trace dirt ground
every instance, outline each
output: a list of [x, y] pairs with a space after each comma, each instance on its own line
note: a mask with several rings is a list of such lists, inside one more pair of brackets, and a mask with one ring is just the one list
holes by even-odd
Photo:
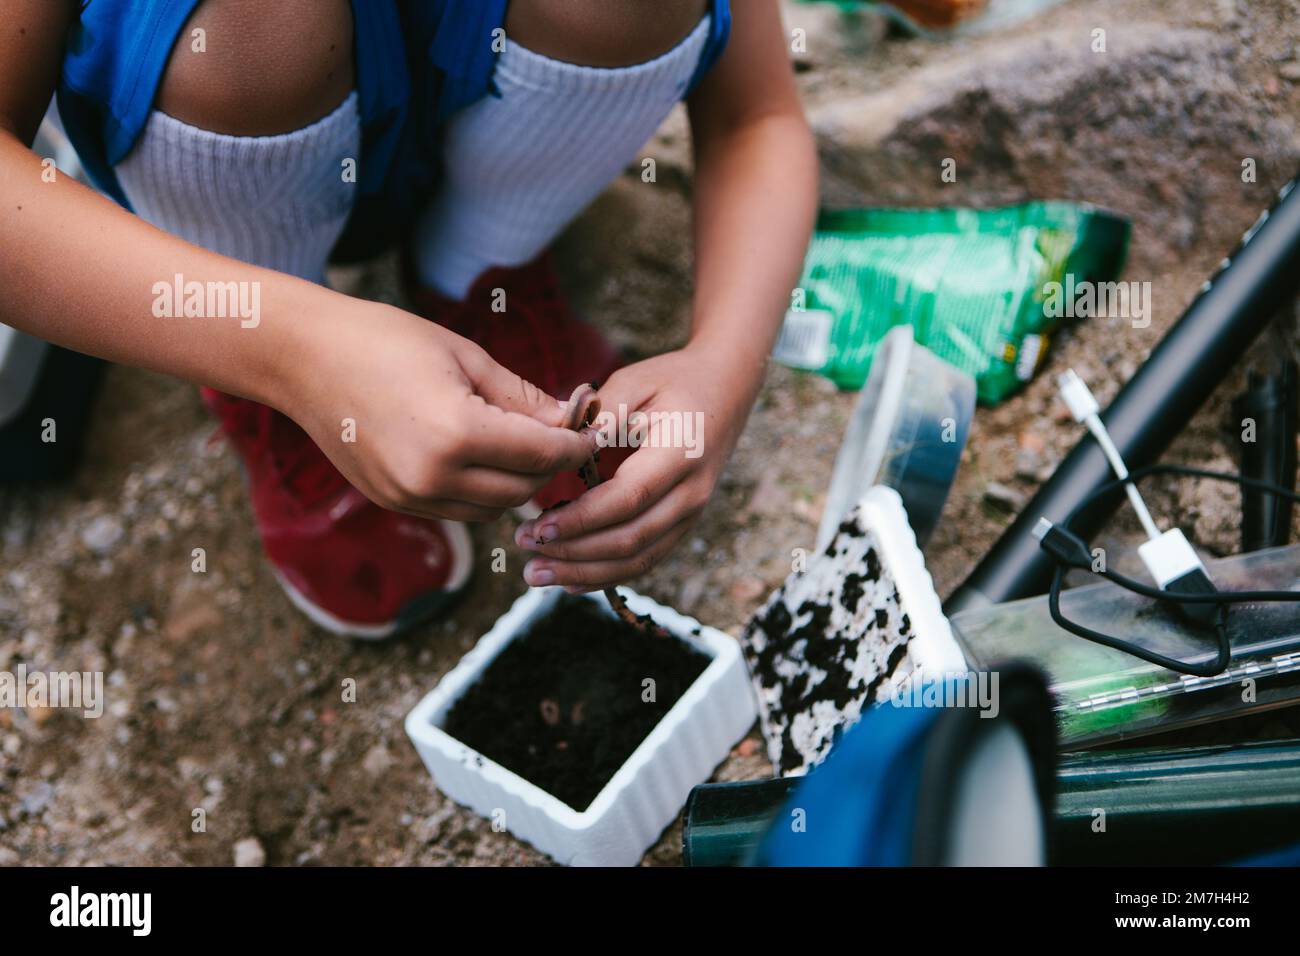
[[[106, 377], [84, 466], [66, 486], [0, 490], [0, 668], [104, 670], [109, 708], [99, 721], [60, 711], [0, 711], [0, 864], [272, 864], [543, 864], [545, 857], [439, 795], [402, 730], [403, 717], [524, 589], [510, 521], [474, 529], [478, 567], [471, 591], [449, 618], [382, 647], [345, 642], [313, 628], [288, 604], [261, 556], [237, 461], [219, 441], [192, 387], [158, 375], [115, 366]], [[808, 52], [799, 57], [800, 80], [827, 158], [824, 194], [833, 202], [983, 203], [1045, 197], [1093, 201], [1134, 217], [1135, 233], [1126, 277], [1154, 283], [1153, 325], [1138, 331], [1122, 320], [1085, 321], [1057, 337], [1046, 369], [1022, 394], [977, 415], [959, 476], [926, 558], [941, 595], [955, 587], [1079, 436], [1053, 395], [1051, 375], [1073, 365], [1105, 400], [1113, 395], [1297, 166], [1300, 144], [1300, 60], [1296, 60], [1297, 5], [1286, 0], [1245, 3], [1085, 2], [1069, 3], [1014, 30], [946, 45], [888, 35], [874, 17], [842, 22], [823, 9], [788, 5], [791, 25], [807, 24]], [[811, 545], [835, 452], [854, 397], [815, 377], [773, 366], [745, 435], [706, 515], [674, 555], [635, 588], [733, 634], [789, 571], [791, 549]], [[629, 173], [564, 236], [560, 255], [579, 306], [635, 358], [683, 340], [690, 286], [689, 184], [681, 162], [685, 129], [678, 115], [646, 151], [663, 159], [656, 184]], [[1083, 115], [1051, 102], [1033, 74], [1018, 78], [1026, 109], [989, 113], [1005, 92], [979, 71], [1001, 51], [1046, 33], [1085, 36], [1093, 23], [1112, 25], [1117, 49], [1130, 42], [1134, 67], [1112, 82], [1114, 102], [1138, 104], [1106, 126], [1107, 91], [1077, 103]], [[1235, 470], [1228, 405], [1250, 367], [1296, 351], [1300, 322], [1288, 311], [1217, 390], [1165, 459]], [[1205, 551], [1226, 555], [1237, 549], [1238, 498], [1216, 486], [1158, 484], [1149, 499], [1159, 517], [1177, 512]], [[896, 95], [907, 102], [903, 125], [868, 141], [835, 125], [835, 110], [861, 99]], [[392, 301], [397, 292], [391, 260], [332, 277], [345, 290]], [[769, 770], [753, 733], [717, 771], [717, 779], [759, 778]], [[647, 854], [647, 864], [680, 862], [680, 823]], [[1297, 722], [1290, 712], [1251, 723], [1251, 734], [1296, 734]], [[949, 154], [972, 173], [943, 194], [935, 171]], [[1035, 110], [1056, 117], [1008, 146], [1007, 128]], [[1258, 182], [1240, 182], [1241, 157], [1258, 157]], [[509, 555], [506, 573], [492, 573], [489, 552], [500, 545]], [[1071, 152], [1071, 169], [1043, 160], [1049, 146]], [[207, 573], [191, 573], [192, 549], [206, 549]], [[1107, 540], [1132, 542], [1135, 529], [1120, 522]], [[206, 811], [206, 833], [191, 831], [194, 809]], [[341, 701], [347, 679], [356, 681], [356, 703]], [[926, 172], [899, 172], [923, 159]]]

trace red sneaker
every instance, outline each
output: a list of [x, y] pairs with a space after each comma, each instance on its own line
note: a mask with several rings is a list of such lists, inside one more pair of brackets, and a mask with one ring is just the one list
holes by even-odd
[[[450, 299], [420, 282], [408, 249], [402, 263], [404, 284], [412, 311], [480, 345], [496, 362], [557, 398], [566, 400], [580, 383], [600, 384], [625, 363], [613, 345], [595, 328], [577, 317], [560, 291], [549, 253], [544, 253], [525, 266], [492, 268], [479, 277], [463, 302]], [[536, 494], [532, 503], [540, 510], [578, 497], [586, 488], [576, 472], [559, 475]], [[631, 450], [610, 447], [601, 451], [597, 466], [603, 478], [608, 479]]]
[[379, 508], [351, 486], [299, 426], [287, 417], [263, 405], [204, 388], [201, 394], [245, 464], [251, 499], [263, 545], [276, 576], [293, 603], [316, 624], [336, 634], [370, 640], [384, 639], [430, 618], [443, 610], [466, 584], [471, 568], [471, 543], [466, 529], [460, 523], [413, 517]]

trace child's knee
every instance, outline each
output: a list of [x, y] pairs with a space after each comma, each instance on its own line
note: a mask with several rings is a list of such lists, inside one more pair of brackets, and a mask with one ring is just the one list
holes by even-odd
[[354, 84], [352, 48], [353, 24], [349, 0], [285, 0], [272, 4], [251, 4], [237, 0], [203, 0], [178, 35], [154, 105], [175, 118], [199, 128], [240, 136], [269, 135], [297, 130], [329, 114], [346, 96]]

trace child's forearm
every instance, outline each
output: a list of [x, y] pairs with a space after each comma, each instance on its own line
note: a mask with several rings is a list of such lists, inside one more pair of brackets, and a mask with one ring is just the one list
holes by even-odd
[[752, 0], [735, 8], [728, 48], [689, 102], [695, 161], [695, 228], [696, 260], [692, 344], [709, 353], [717, 371], [747, 409], [757, 389], [776, 334], [798, 277], [817, 208], [817, 163], [815, 147], [796, 90], [777, 0]]
[[[10, 133], [0, 133], [0, 321], [55, 343], [114, 361], [149, 368], [282, 407], [287, 373], [306, 325], [325, 335], [325, 313], [337, 311], [341, 296], [308, 282], [217, 255], [162, 232], [58, 172], [52, 183], [40, 160]], [[192, 308], [204, 314], [186, 316], [187, 298]]]
[[[42, 182], [40, 162], [10, 133], [0, 131], [0, 321], [66, 346], [114, 360], [166, 372], [271, 405], [296, 420], [355, 488], [382, 506], [419, 515], [460, 520], [494, 520], [506, 507], [526, 503], [557, 471], [575, 469], [590, 458], [593, 439], [558, 426], [564, 410], [559, 402], [497, 365], [481, 348], [426, 320], [387, 305], [349, 298], [305, 281], [211, 253], [159, 231], [71, 180]], [[211, 314], [207, 283], [225, 294], [223, 316]], [[191, 289], [201, 290], [199, 314], [186, 314]]]
[[817, 205], [817, 162], [812, 137], [801, 114], [778, 113], [709, 137], [697, 147], [695, 186], [696, 271], [691, 344], [729, 357], [739, 382], [750, 393], [756, 389], [801, 268]]

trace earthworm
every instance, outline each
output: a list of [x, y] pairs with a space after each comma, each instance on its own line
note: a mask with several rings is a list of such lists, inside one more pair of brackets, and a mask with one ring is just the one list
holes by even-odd
[[[577, 432], [592, 423], [600, 411], [600, 401], [593, 385], [583, 383], [576, 388], [569, 399], [564, 427]], [[665, 637], [669, 636], [668, 632], [647, 615], [637, 615], [627, 605], [624, 599], [614, 586], [603, 589], [604, 595], [615, 612], [622, 620], [644, 632]], [[589, 490], [601, 483], [594, 452], [579, 469], [579, 474]]]
[[[589, 384], [581, 384], [574, 390], [568, 403], [567, 414], [563, 426], [569, 430], [578, 431], [592, 423], [601, 410], [600, 401], [594, 388]], [[596, 465], [594, 453], [579, 469], [579, 474], [588, 488], [594, 488], [601, 480]]]

